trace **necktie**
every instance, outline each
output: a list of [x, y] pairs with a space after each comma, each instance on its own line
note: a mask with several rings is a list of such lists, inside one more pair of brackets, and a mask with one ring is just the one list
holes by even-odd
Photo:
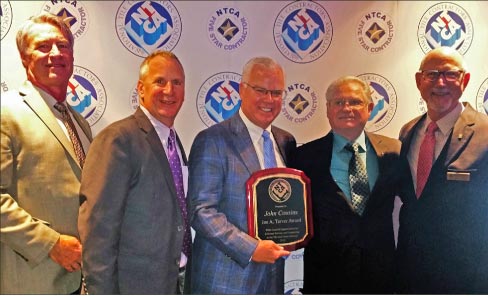
[[187, 207], [183, 184], [183, 178], [180, 159], [176, 147], [176, 139], [174, 130], [170, 128], [170, 135], [168, 139], [167, 150], [168, 148], [168, 158], [173, 177], [175, 184], [178, 200], [178, 202], [183, 218], [185, 229], [182, 251], [188, 258], [191, 251], [191, 234], [188, 219]]
[[277, 164], [275, 156], [273, 142], [271, 138], [270, 137], [270, 133], [266, 130], [264, 130], [262, 135], [263, 139], [264, 160], [264, 168], [273, 168], [277, 167]]
[[62, 102], [57, 102], [53, 107], [60, 112], [62, 116], [62, 120], [67, 130], [76, 155], [78, 161], [81, 168], [83, 168], [84, 163], [85, 159], [85, 154], [78, 134], [75, 126], [69, 114], [66, 106]]
[[417, 182], [416, 193], [418, 199], [424, 188], [431, 170], [433, 162], [435, 155], [435, 132], [438, 128], [436, 122], [432, 121], [428, 126], [424, 138], [422, 142], [419, 150], [419, 154], [417, 166]]
[[353, 209], [360, 215], [362, 215], [366, 206], [366, 203], [370, 193], [367, 172], [366, 168], [363, 162], [360, 157], [359, 152], [359, 146], [356, 142], [352, 145], [349, 144], [345, 146], [345, 149], [349, 151], [353, 154], [349, 163], [349, 179], [351, 195]]

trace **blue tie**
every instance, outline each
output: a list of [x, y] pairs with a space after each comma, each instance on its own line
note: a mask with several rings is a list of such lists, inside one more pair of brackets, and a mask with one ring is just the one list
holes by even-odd
[[270, 137], [270, 133], [266, 130], [264, 130], [262, 135], [263, 139], [264, 161], [264, 168], [273, 168], [277, 167], [277, 164], [274, 151], [273, 142], [271, 138]]
[[168, 139], [167, 150], [168, 148], [168, 158], [174, 181], [178, 198], [178, 202], [183, 218], [185, 229], [182, 251], [188, 258], [191, 251], [191, 239], [190, 226], [189, 228], [186, 200], [184, 192], [183, 178], [180, 159], [176, 147], [176, 141], [175, 132], [170, 128], [170, 135]]

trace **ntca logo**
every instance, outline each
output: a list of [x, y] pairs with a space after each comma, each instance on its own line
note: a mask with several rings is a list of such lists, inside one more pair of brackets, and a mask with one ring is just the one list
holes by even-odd
[[201, 86], [198, 92], [196, 104], [199, 115], [202, 121], [208, 126], [221, 122], [235, 114], [239, 110], [241, 103], [239, 92], [239, 86], [241, 79], [241, 75], [231, 72], [222, 72], [214, 75], [207, 79]]
[[287, 96], [283, 100], [282, 114], [283, 114], [285, 118], [294, 123], [298, 124], [303, 123], [307, 121], [312, 118], [316, 111], [318, 107], [318, 100], [316, 92], [310, 86], [303, 82], [296, 82], [287, 86]]
[[215, 11], [211, 16], [207, 25], [208, 35], [209, 41], [218, 48], [228, 51], [232, 51], [242, 46], [247, 38], [249, 30], [249, 22], [242, 12], [235, 8], [231, 7], [224, 7]]
[[357, 76], [369, 85], [373, 94], [371, 94], [374, 105], [365, 128], [369, 132], [375, 132], [385, 127], [393, 118], [396, 112], [397, 104], [397, 96], [394, 87], [387, 79], [380, 75], [372, 73], [366, 73]]
[[66, 101], [71, 107], [85, 118], [92, 127], [102, 116], [105, 110], [107, 102], [106, 92], [102, 83], [94, 73], [85, 68], [78, 66], [74, 66], [73, 76], [69, 79]]
[[488, 114], [488, 77], [481, 85], [478, 91], [476, 99], [477, 110], [483, 113]]
[[56, 15], [63, 19], [65, 24], [69, 27], [74, 37], [74, 38], [78, 38], [85, 34], [87, 30], [88, 26], [88, 14], [82, 2], [83, 1], [69, 0], [63, 0], [65, 1], [57, 0], [50, 1], [46, 1], [43, 6], [42, 11], [48, 12]]
[[288, 5], [282, 9], [275, 21], [273, 34], [276, 46], [283, 55], [290, 60], [297, 63], [308, 63], [318, 59], [326, 52], [331, 43], [333, 30], [330, 18], [326, 10], [321, 6], [315, 2], [309, 1], [296, 1]]
[[136, 56], [144, 57], [157, 50], [162, 50], [171, 51], [177, 44], [181, 35], [182, 25], [178, 11], [171, 1], [141, 1], [137, 2], [131, 1], [124, 1], [120, 6], [117, 12], [116, 19], [116, 29], [118, 37], [122, 44], [131, 52]]
[[472, 43], [473, 35], [473, 24], [469, 15], [462, 7], [452, 3], [446, 2], [434, 5], [426, 11], [422, 17], [418, 27], [418, 40], [422, 50], [426, 53], [435, 48], [446, 46], [456, 49], [462, 54], [466, 53]]

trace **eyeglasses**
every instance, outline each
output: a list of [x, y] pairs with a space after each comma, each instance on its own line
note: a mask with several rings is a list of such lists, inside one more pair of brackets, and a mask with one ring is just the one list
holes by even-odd
[[454, 82], [459, 80], [463, 75], [465, 73], [464, 70], [449, 70], [445, 71], [431, 70], [424, 70], [419, 72], [422, 73], [423, 78], [431, 82], [437, 81], [442, 73], [446, 81]]
[[337, 109], [341, 109], [345, 108], [346, 105], [350, 107], [352, 109], [358, 110], [364, 107], [367, 103], [361, 100], [353, 99], [338, 99], [334, 100], [327, 101], [332, 107]]
[[287, 93], [286, 90], [270, 90], [260, 87], [251, 85], [245, 82], [243, 82], [243, 83], [251, 88], [260, 95], [264, 96], [268, 95], [268, 93], [274, 98], [281, 98], [285, 97]]

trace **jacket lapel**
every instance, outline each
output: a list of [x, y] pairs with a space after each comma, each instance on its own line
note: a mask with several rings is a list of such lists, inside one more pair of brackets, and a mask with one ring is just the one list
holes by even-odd
[[472, 137], [474, 132], [473, 127], [475, 123], [475, 118], [477, 111], [472, 108], [469, 104], [465, 105], [465, 110], [461, 114], [454, 126], [448, 150], [445, 164], [447, 166], [461, 153]]
[[155, 155], [158, 160], [161, 160], [156, 164], [161, 167], [164, 177], [173, 196], [177, 196], [175, 184], [167, 157], [164, 148], [158, 135], [155, 129], [147, 117], [139, 107], [134, 114], [134, 116], [139, 126], [146, 134], [146, 139], [151, 149]]
[[231, 118], [229, 123], [232, 136], [231, 142], [232, 141], [237, 151], [240, 156], [242, 161], [247, 168], [250, 174], [261, 169], [257, 155], [255, 149], [248, 131], [246, 127], [239, 114], [239, 112]]
[[24, 101], [40, 119], [52, 133], [68, 153], [81, 171], [73, 146], [59, 125], [57, 120], [49, 107], [39, 94], [35, 91], [33, 87], [29, 85], [31, 83], [27, 82], [20, 88], [20, 95], [22, 96]]

